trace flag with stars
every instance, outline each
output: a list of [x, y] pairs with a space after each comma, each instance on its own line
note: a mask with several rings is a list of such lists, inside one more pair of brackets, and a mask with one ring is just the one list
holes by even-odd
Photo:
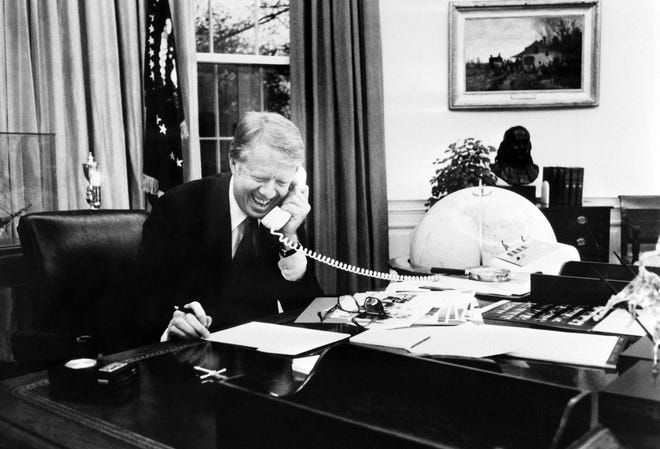
[[183, 182], [183, 161], [181, 140], [187, 136], [183, 110], [177, 80], [175, 44], [172, 19], [168, 0], [149, 0], [147, 7], [147, 36], [145, 56], [144, 79], [146, 118], [144, 137], [144, 160], [142, 182], [142, 190], [153, 195], [159, 195], [174, 186]]

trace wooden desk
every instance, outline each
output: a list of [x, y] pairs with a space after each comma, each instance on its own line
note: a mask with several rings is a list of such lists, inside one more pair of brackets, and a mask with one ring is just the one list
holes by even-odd
[[[176, 344], [163, 343], [115, 355], [110, 359], [135, 361], [140, 365], [139, 391], [116, 402], [98, 403], [64, 397], [55, 398], [44, 372], [2, 382], [0, 389], [0, 447], [134, 448], [297, 447], [506, 447], [510, 448], [545, 447], [556, 435], [562, 418], [567, 423], [560, 435], [558, 447], [565, 447], [593, 423], [590, 392], [600, 389], [617, 377], [614, 373], [537, 363], [494, 363], [497, 372], [344, 344], [331, 348], [323, 356], [310, 377], [304, 378], [291, 371], [291, 359], [238, 348], [202, 342]], [[228, 377], [221, 383], [201, 383], [192, 368], [195, 364], [215, 369], [226, 366]]]

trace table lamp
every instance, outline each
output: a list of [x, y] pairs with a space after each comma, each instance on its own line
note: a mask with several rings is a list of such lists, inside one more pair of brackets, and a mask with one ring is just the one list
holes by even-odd
[[88, 181], [88, 185], [86, 191], [86, 200], [91, 209], [100, 209], [101, 205], [101, 195], [100, 170], [99, 163], [95, 161], [91, 151], [88, 155], [87, 161], [82, 164], [85, 177]]

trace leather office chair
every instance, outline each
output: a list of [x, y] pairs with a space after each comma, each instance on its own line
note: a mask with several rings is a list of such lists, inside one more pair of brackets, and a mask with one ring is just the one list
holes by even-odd
[[[22, 250], [31, 278], [29, 304], [19, 304], [19, 329], [12, 336], [12, 348], [15, 359], [23, 371], [42, 369], [74, 357], [115, 352], [135, 346], [133, 318], [134, 294], [135, 259], [141, 243], [142, 225], [148, 214], [140, 210], [77, 210], [72, 211], [44, 212], [29, 214], [20, 218], [18, 229]], [[79, 336], [91, 336], [91, 341], [85, 341]]]
[[[648, 249], [655, 249], [655, 245], [660, 234], [660, 196], [655, 196], [649, 195], [639, 196], [619, 195], [621, 215], [621, 255], [627, 263], [634, 263], [639, 259], [640, 249], [645, 249], [641, 246], [647, 244], [653, 245]], [[627, 249], [630, 244], [631, 250]]]

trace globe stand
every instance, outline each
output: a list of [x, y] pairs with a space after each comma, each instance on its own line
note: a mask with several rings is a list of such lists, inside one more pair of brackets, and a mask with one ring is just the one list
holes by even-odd
[[479, 267], [484, 267], [483, 254], [484, 254], [483, 247], [484, 238], [483, 233], [483, 209], [484, 197], [488, 196], [492, 194], [492, 192], [485, 193], [483, 184], [481, 180], [479, 180], [478, 191], [476, 192], [472, 192], [472, 195], [479, 197], [479, 215], [478, 222], [479, 244]]

